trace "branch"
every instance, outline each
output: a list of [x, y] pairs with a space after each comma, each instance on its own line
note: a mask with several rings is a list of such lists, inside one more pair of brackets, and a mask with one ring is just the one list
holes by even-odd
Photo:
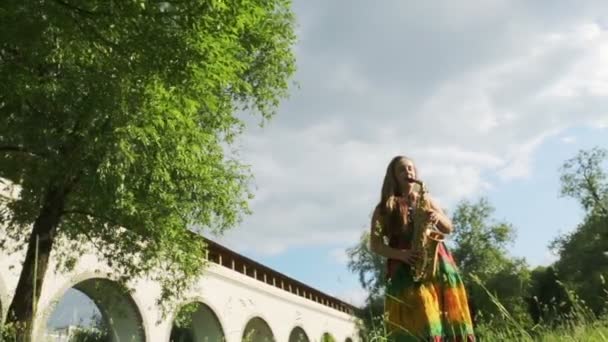
[[[85, 24], [78, 20], [74, 17], [70, 17], [84, 34], [91, 34], [100, 41], [104, 44], [111, 47], [118, 53], [124, 56], [128, 55], [123, 50], [120, 45], [114, 42], [103, 36], [103, 34], [98, 31], [92, 24]], [[59, 0], [54, 0], [57, 1]]]
[[583, 169], [583, 177], [585, 181], [587, 184], [588, 190], [595, 204], [595, 207], [598, 208], [603, 215], [608, 216], [608, 210], [603, 204], [601, 198], [597, 192], [597, 188], [593, 182], [592, 181], [590, 176], [587, 171], [587, 169]]
[[112, 14], [109, 12], [104, 12], [92, 11], [84, 9], [67, 2], [60, 0], [54, 0], [54, 2], [68, 9], [81, 15], [92, 16], [97, 16], [99, 15], [108, 16]]
[[[84, 216], [88, 218], [95, 218], [106, 221], [113, 224], [120, 226], [116, 221], [110, 220], [105, 217], [101, 217], [91, 212], [83, 210], [73, 209], [75, 210], [66, 210], [62, 211], [62, 215], [79, 215]], [[91, 235], [84, 229], [78, 229], [89, 241], [98, 251], [100, 255], [104, 255], [103, 250], [95, 241]]]
[[134, 234], [140, 237], [144, 236], [131, 226], [126, 225], [121, 223], [106, 216], [101, 216], [95, 213], [85, 210], [75, 209], [66, 210], [62, 211], [62, 215], [79, 215], [86, 216], [90, 218], [94, 218], [105, 222], [112, 225], [119, 227], [123, 229], [130, 234]]
[[0, 153], [9, 153], [13, 152], [26, 154], [32, 157], [44, 158], [43, 157], [43, 155], [33, 152], [29, 150], [22, 146], [10, 146], [6, 145], [4, 146], [0, 146]]
[[81, 233], [84, 234], [89, 241], [97, 250], [100, 255], [103, 255], [104, 248], [103, 250], [96, 242], [93, 238], [86, 230], [87, 229], [80, 229]]
[[86, 216], [91, 218], [95, 218], [117, 226], [123, 227], [123, 225], [119, 224], [119, 223], [104, 216], [100, 216], [92, 212], [91, 212], [84, 210], [74, 209], [70, 209], [72, 210], [64, 210], [61, 215], [77, 215]]
[[[81, 8], [70, 3], [62, 0], [53, 0], [54, 2], [63, 7], [68, 9], [77, 14], [81, 16], [89, 18], [93, 18], [97, 16], [110, 16], [114, 15], [110, 12], [93, 11]], [[93, 35], [107, 45], [112, 47], [117, 50], [119, 50], [120, 46], [106, 38], [95, 28], [91, 25], [85, 26], [72, 15], [71, 18], [80, 28], [83, 33], [87, 27], [91, 31]]]

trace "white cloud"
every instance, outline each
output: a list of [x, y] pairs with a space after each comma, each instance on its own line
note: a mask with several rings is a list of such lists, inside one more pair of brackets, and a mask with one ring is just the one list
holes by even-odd
[[345, 248], [333, 248], [329, 253], [329, 259], [333, 262], [343, 265], [347, 264], [349, 259]]
[[[254, 212], [242, 225], [222, 238], [223, 243], [263, 253], [279, 253], [292, 246], [315, 245], [353, 245], [367, 225], [372, 209], [378, 199], [386, 165], [395, 154], [406, 154], [415, 160], [432, 193], [448, 209], [460, 199], [478, 195], [496, 186], [491, 179], [504, 183], [531, 175], [536, 150], [548, 139], [577, 124], [608, 128], [608, 116], [603, 112], [608, 104], [608, 68], [604, 62], [608, 57], [608, 34], [597, 21], [597, 13], [606, 13], [608, 3], [592, 1], [570, 6], [563, 3], [542, 6], [526, 2], [488, 1], [454, 5], [445, 1], [414, 2], [390, 1], [375, 7], [368, 2], [307, 0], [294, 3], [301, 26], [300, 43], [297, 48], [299, 73], [297, 79], [301, 86], [281, 108], [279, 115], [263, 129], [252, 128], [242, 139], [242, 156], [252, 167], [256, 180], [256, 197], [252, 204]], [[349, 6], [349, 14], [344, 16], [344, 6]]]
[[544, 254], [542, 258], [540, 260], [536, 260], [532, 259], [528, 260], [529, 263], [532, 268], [539, 266], [546, 266], [551, 264], [558, 260], [559, 258], [558, 256], [554, 254], [549, 250], [547, 250]]
[[531, 160], [534, 152], [542, 143], [545, 139], [558, 133], [557, 129], [552, 131], [546, 132], [539, 135], [530, 141], [520, 144], [516, 144], [510, 149], [508, 158], [510, 161], [506, 166], [499, 171], [499, 176], [504, 180], [511, 180], [511, 179], [528, 177], [530, 173]]
[[345, 302], [358, 307], [363, 307], [368, 295], [367, 291], [363, 290], [361, 287], [349, 289], [335, 295], [338, 298]]
[[320, 84], [320, 86], [325, 86], [328, 91], [332, 91], [340, 93], [343, 92], [349, 94], [365, 96], [366, 92], [370, 90], [370, 87], [366, 80], [356, 71], [356, 68], [353, 64], [344, 62], [338, 65], [336, 69], [334, 69], [328, 77], [328, 82]]
[[571, 144], [576, 142], [576, 138], [572, 136], [565, 136], [560, 139], [563, 143], [567, 144]]

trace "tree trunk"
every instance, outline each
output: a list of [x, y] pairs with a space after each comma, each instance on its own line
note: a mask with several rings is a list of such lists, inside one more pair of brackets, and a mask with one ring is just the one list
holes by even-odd
[[45, 197], [41, 211], [34, 224], [28, 243], [26, 255], [13, 299], [9, 308], [6, 323], [13, 324], [16, 329], [17, 342], [28, 342], [32, 340], [33, 320], [40, 295], [55, 237], [55, 232], [60, 221], [65, 202], [66, 188], [51, 187]]

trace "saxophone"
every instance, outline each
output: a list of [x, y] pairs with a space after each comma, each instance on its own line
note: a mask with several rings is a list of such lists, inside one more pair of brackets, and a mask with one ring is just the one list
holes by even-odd
[[415, 282], [420, 282], [428, 280], [435, 276], [437, 268], [437, 262], [438, 246], [445, 239], [445, 234], [437, 230], [433, 223], [429, 219], [429, 215], [427, 211], [431, 206], [427, 196], [427, 190], [424, 182], [418, 180], [410, 179], [410, 181], [415, 183], [419, 186], [417, 202], [414, 208], [413, 219], [413, 229], [412, 250], [420, 255], [412, 266], [413, 277]]

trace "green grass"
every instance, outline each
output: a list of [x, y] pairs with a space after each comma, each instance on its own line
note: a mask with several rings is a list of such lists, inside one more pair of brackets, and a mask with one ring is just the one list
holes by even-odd
[[581, 323], [575, 325], [555, 328], [544, 327], [540, 326], [528, 335], [523, 335], [516, 329], [502, 329], [497, 331], [491, 327], [486, 327], [482, 326], [478, 328], [476, 332], [478, 336], [483, 338], [483, 341], [522, 341], [526, 342], [530, 341], [553, 342], [571, 341], [590, 342], [601, 342], [608, 341], [608, 322], [599, 322], [583, 324]]
[[565, 335], [563, 331], [561, 332], [549, 332], [542, 335], [540, 341], [587, 341], [591, 342], [600, 341], [608, 341], [608, 324], [602, 326], [590, 325], [586, 325], [574, 327], [571, 331], [567, 331]]
[[[501, 328], [497, 328], [494, 326], [477, 326], [475, 331], [478, 341], [498, 341], [539, 342], [608, 342], [608, 320], [598, 320], [594, 322], [580, 322], [572, 321], [558, 327], [553, 328], [546, 326], [540, 325], [527, 329], [522, 329], [519, 327], [506, 325]], [[367, 334], [366, 339], [370, 342], [382, 342], [387, 340], [385, 330], [382, 324], [375, 324], [374, 329]]]
[[[601, 318], [596, 318], [586, 306], [584, 302], [580, 300], [570, 291], [568, 293], [573, 304], [571, 313], [561, 319], [559, 324], [539, 324], [532, 326], [528, 323], [522, 323], [515, 319], [493, 294], [489, 291], [479, 279], [473, 276], [473, 281], [483, 288], [500, 313], [500, 318], [493, 317], [493, 322], [475, 326], [475, 333], [478, 341], [500, 341], [535, 342], [608, 342], [608, 316]], [[372, 320], [371, 326], [363, 337], [367, 342], [382, 342], [387, 341], [387, 332], [382, 317], [377, 317]]]
[[477, 334], [483, 337], [483, 341], [540, 341], [544, 342], [577, 341], [585, 342], [604, 341], [608, 342], [608, 319], [598, 319], [592, 314], [590, 309], [572, 292], [567, 290], [570, 300], [573, 304], [573, 310], [568, 316], [563, 318], [560, 324], [555, 326], [539, 324], [530, 328], [514, 319], [495, 296], [491, 294], [477, 277], [473, 276], [473, 281], [483, 288], [492, 301], [499, 309], [503, 316], [505, 324], [503, 328], [496, 329], [494, 326], [481, 326], [477, 328]]

